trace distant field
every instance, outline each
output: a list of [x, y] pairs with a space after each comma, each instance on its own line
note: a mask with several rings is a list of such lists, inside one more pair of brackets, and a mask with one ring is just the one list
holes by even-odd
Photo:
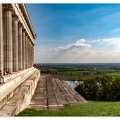
[[65, 108], [61, 110], [53, 111], [38, 111], [31, 109], [27, 109], [20, 113], [19, 114], [18, 116], [120, 116], [120, 102], [88, 102], [90, 103], [74, 104], [69, 104], [65, 105]]
[[61, 75], [49, 75], [53, 78], [58, 78], [60, 80], [75, 80], [73, 76]]
[[77, 76], [81, 76], [82, 74], [81, 75], [79, 71], [75, 71], [69, 70], [71, 71], [63, 71], [59, 72], [61, 71], [57, 72], [57, 74], [66, 75], [67, 75], [72, 76], [70, 75]]
[[120, 72], [113, 72], [115, 73], [110, 73], [106, 75], [111, 75], [115, 77], [120, 77]]
[[119, 77], [120, 75], [120, 63], [93, 63], [94, 64], [90, 63], [86, 63], [86, 64], [83, 63], [79, 64], [81, 63], [74, 64], [70, 63], [70, 64], [63, 63], [63, 64], [58, 63], [54, 64], [49, 64], [49, 63], [47, 64], [37, 64], [38, 69], [42, 70], [41, 71], [41, 74], [46, 74], [53, 75], [54, 77], [58, 76], [58, 78], [66, 80], [68, 79], [69, 80], [80, 80], [85, 79], [90, 77], [94, 77], [99, 75], [100, 76], [107, 74], [108, 74]]

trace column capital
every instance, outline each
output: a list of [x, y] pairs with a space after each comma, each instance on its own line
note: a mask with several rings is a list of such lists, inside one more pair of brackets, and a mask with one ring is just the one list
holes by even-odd
[[26, 29], [23, 28], [23, 31], [26, 35]]
[[12, 20], [17, 21], [19, 21], [19, 19], [17, 15], [16, 15], [14, 11], [12, 15]]
[[28, 40], [31, 41], [30, 38], [29, 34], [28, 36]]
[[12, 5], [13, 4], [2, 4], [3, 6], [3, 11], [9, 11], [14, 12]]
[[19, 21], [18, 22], [18, 26], [23, 28], [23, 24]]
[[26, 37], [28, 37], [28, 33], [26, 31], [25, 33]]

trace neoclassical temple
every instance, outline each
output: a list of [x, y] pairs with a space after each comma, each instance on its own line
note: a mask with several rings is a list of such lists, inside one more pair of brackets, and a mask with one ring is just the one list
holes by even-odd
[[3, 70], [8, 69], [10, 73], [15, 72], [29, 68], [33, 66], [34, 60], [34, 39], [36, 38], [36, 34], [35, 33], [29, 17], [28, 13], [24, 4], [19, 4], [13, 3], [11, 4], [0, 4], [0, 70], [5, 71]]
[[0, 70], [4, 71], [4, 70], [8, 69], [10, 73], [14, 73], [13, 74], [4, 76], [4, 82], [0, 84], [0, 116], [12, 116], [16, 115], [20, 112], [26, 108], [31, 108], [37, 110], [54, 110], [63, 109], [64, 105], [64, 104], [80, 102], [81, 103], [85, 103], [87, 102], [84, 98], [71, 88], [68, 84], [63, 81], [58, 79], [59, 78], [53, 78], [49, 76], [51, 75], [45, 76], [44, 76], [40, 74], [40, 70], [35, 67], [33, 67], [34, 59], [34, 41], [36, 37], [36, 35], [34, 31], [28, 14], [26, 8], [24, 4], [18, 4], [12, 3], [14, 4], [0, 4]]

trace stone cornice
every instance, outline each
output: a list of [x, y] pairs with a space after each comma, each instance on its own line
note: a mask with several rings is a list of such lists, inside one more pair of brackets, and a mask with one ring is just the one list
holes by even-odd
[[26, 33], [29, 35], [30, 39], [33, 43], [34, 45], [34, 39], [36, 38], [35, 34], [33, 30], [33, 28], [28, 15], [26, 11], [25, 13], [25, 10], [28, 11], [24, 8], [26, 7], [21, 7], [25, 5], [23, 4], [16, 4], [18, 3], [14, 4], [16, 3], [12, 4], [12, 6], [14, 10], [16, 15], [18, 16], [19, 20], [23, 26], [23, 29], [25, 29]]
[[4, 11], [8, 11], [9, 10], [13, 12], [14, 11], [11, 4], [2, 4], [3, 10]]
[[36, 38], [36, 34], [35, 33], [31, 22], [30, 19], [29, 15], [25, 6], [25, 4], [19, 4], [20, 7], [23, 12], [23, 14], [26, 20], [31, 31], [34, 37], [34, 40]]

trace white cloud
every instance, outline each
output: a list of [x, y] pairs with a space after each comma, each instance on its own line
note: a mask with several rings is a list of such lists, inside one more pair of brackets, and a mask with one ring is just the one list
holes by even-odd
[[88, 50], [81, 50], [76, 52], [76, 53], [72, 51], [70, 52], [61, 52], [63, 53], [59, 52], [53, 51], [52, 52], [48, 50], [44, 50], [46, 49], [42, 50], [39, 53], [39, 55], [37, 55], [37, 59], [34, 61], [37, 63], [43, 62], [44, 63], [98, 63], [113, 62], [120, 62], [120, 52], [119, 50], [107, 51], [106, 52], [104, 51]]
[[96, 42], [100, 42], [100, 40], [93, 40], [90, 42], [95, 43]]
[[[120, 38], [106, 38], [108, 39], [104, 39], [94, 40], [94, 42], [91, 41], [91, 45], [86, 43], [87, 41], [83, 39], [81, 39], [77, 41], [73, 44], [68, 44], [68, 45], [55, 48], [51, 49], [51, 50], [48, 48], [35, 48], [35, 62], [38, 63], [42, 62], [47, 63], [65, 63], [69, 62], [76, 63], [94, 63], [114, 62], [120, 62]], [[99, 47], [104, 46], [104, 48], [107, 48], [107, 50], [103, 49], [96, 49], [98, 47], [99, 43], [103, 43], [99, 45], [101, 46]], [[111, 46], [110, 47], [109, 51], [108, 48], [105, 46], [107, 45], [108, 47], [108, 42]], [[96, 46], [96, 48], [92, 45], [94, 43]], [[118, 46], [116, 47], [112, 48], [111, 47], [112, 46]], [[61, 51], [63, 52], [58, 52]], [[115, 49], [116, 48], [118, 49]]]
[[104, 39], [92, 40], [91, 43], [102, 44], [103, 44], [103, 46], [109, 45], [110, 47], [110, 45], [114, 47], [115, 48], [120, 48], [120, 38], [106, 38]]
[[77, 48], [90, 48], [92, 46], [90, 44], [86, 44], [85, 41], [87, 40], [83, 39], [79, 39], [81, 40], [77, 40], [76, 43], [72, 44], [69, 44], [65, 46], [61, 46], [51, 49], [53, 51], [66, 51]]

